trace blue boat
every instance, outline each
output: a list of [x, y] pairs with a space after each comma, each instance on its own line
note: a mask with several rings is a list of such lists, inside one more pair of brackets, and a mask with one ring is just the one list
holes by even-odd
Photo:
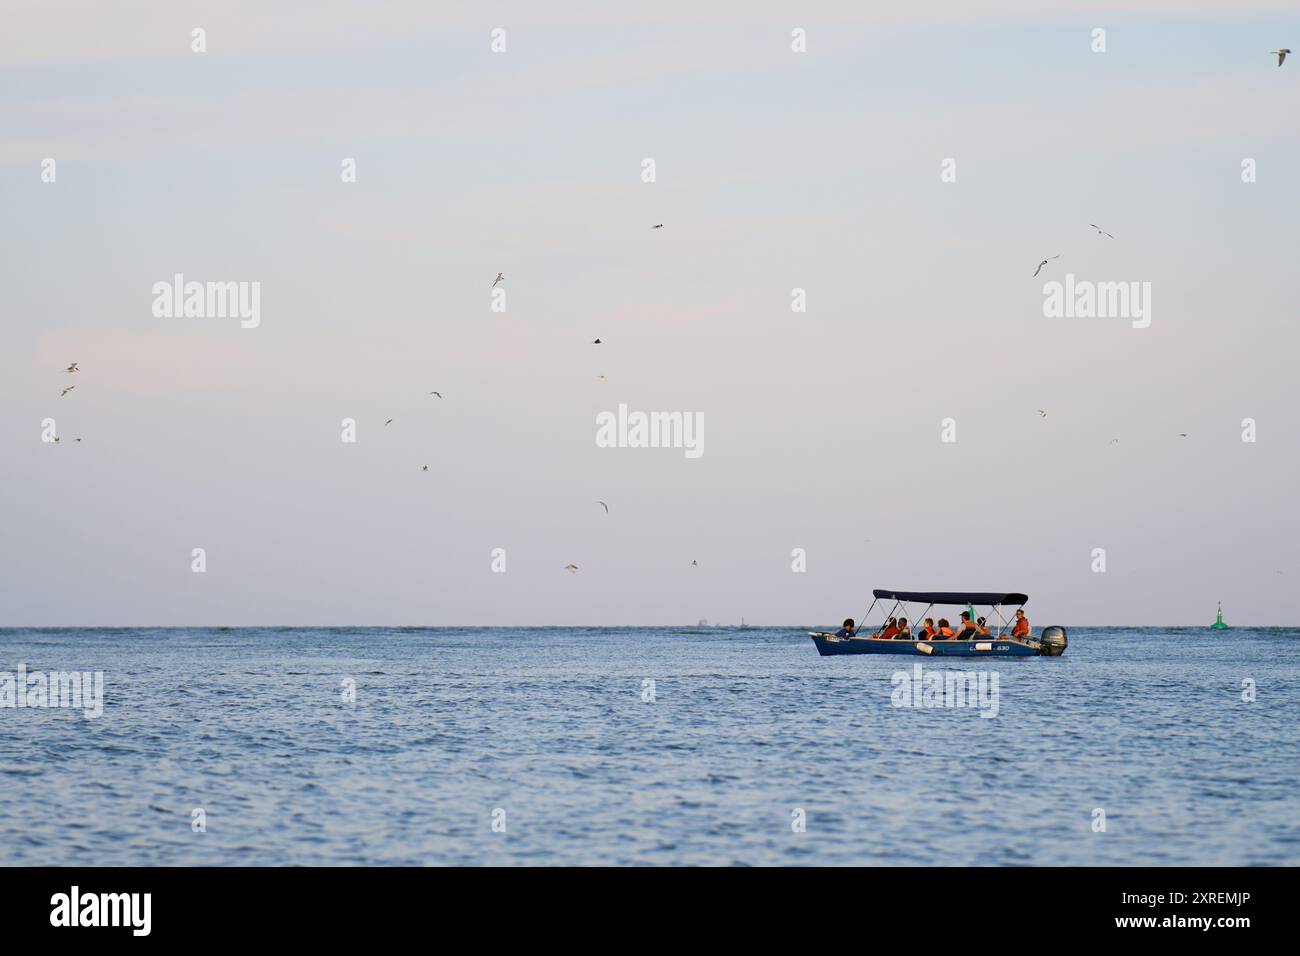
[[[842, 636], [834, 631], [808, 631], [821, 657], [848, 654], [902, 654], [906, 655], [1003, 658], [1010, 657], [1061, 656], [1069, 643], [1064, 628], [1055, 626], [1044, 628], [1039, 637], [1028, 636], [1017, 638], [1011, 636], [1015, 610], [1028, 602], [1028, 595], [1008, 592], [917, 592], [874, 589], [874, 599], [855, 634]], [[908, 637], [880, 637], [880, 630], [866, 637], [861, 634], [872, 611], [880, 601], [893, 602], [890, 612], [885, 615], [886, 621], [898, 616], [899, 607], [911, 621], [923, 621], [933, 606], [990, 607], [990, 615], [998, 618], [998, 629], [985, 637], [921, 639], [910, 633]], [[926, 609], [914, 618], [907, 612], [907, 604], [924, 604]], [[1003, 615], [1003, 609], [1012, 609], [1009, 615]]]

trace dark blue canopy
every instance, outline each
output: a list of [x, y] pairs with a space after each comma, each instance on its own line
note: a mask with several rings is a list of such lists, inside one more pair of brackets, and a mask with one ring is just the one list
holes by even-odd
[[1022, 605], [1028, 602], [1028, 595], [1019, 593], [983, 592], [917, 592], [874, 589], [873, 594], [876, 599], [894, 599], [898, 601], [945, 605]]

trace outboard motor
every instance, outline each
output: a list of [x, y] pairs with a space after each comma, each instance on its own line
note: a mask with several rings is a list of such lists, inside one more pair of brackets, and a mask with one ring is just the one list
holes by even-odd
[[1039, 653], [1043, 656], [1061, 656], [1069, 645], [1065, 628], [1058, 626], [1047, 626], [1041, 633], [1039, 640]]

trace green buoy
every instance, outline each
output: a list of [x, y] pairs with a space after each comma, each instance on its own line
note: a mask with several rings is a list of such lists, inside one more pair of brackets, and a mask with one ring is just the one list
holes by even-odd
[[1229, 625], [1224, 622], [1221, 601], [1218, 608], [1215, 624], [1210, 625], [1210, 629], [1229, 629]]

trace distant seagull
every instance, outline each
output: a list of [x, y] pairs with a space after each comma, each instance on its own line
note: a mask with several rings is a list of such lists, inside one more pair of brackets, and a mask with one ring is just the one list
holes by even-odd
[[1270, 51], [1270, 55], [1278, 55], [1278, 66], [1281, 67], [1287, 55], [1293, 52], [1289, 49], [1281, 48], [1277, 50]]
[[698, 561], [694, 559], [691, 563], [693, 567], [698, 567]]
[[1182, 437], [1187, 438], [1189, 434], [1185, 433], [1179, 433], [1179, 437]]
[[395, 420], [390, 418], [385, 423], [385, 427], [393, 422]]
[[602, 343], [601, 339], [597, 338], [591, 343], [594, 344], [602, 344]]
[[1037, 409], [1038, 414], [1042, 417], [1046, 417], [1048, 413], [1043, 409]]
[[579, 569], [577, 565], [569, 564], [563, 569], [571, 573], [576, 573]]
[[1110, 444], [1114, 444], [1119, 443], [1119, 438], [1115, 438], [1111, 440]]
[[60, 443], [61, 439], [61, 437], [60, 436], [56, 436], [52, 439], [55, 444]]
[[602, 506], [607, 514], [609, 513], [609, 506], [604, 502], [598, 500], [596, 503]]
[[444, 398], [443, 397], [440, 392], [436, 391], [432, 391], [428, 394], [437, 396], [440, 399]]
[[1043, 260], [1039, 265], [1034, 274], [1034, 277], [1036, 277], [1044, 266], [1049, 262], [1060, 257], [1059, 253], [1058, 255]]
[[76, 443], [82, 442], [82, 438], [79, 437], [72, 440]]
[[1089, 224], [1100, 234], [1106, 236], [1113, 239], [1115, 237], [1108, 232], [1105, 231], [1095, 224]]
[[72, 386], [69, 386], [63, 389], [59, 397], [65, 396], [70, 392], [75, 389], [76, 385]]
[[64, 371], [67, 373], [75, 373], [79, 371], [78, 363], [74, 362], [69, 365]]
[[429, 465], [423, 465], [422, 467], [422, 471], [426, 473], [429, 469]]
[[607, 377], [603, 374], [598, 376], [598, 381], [602, 383], [607, 383], [608, 381]]
[[492, 285], [493, 289], [500, 282], [504, 281], [504, 277], [503, 273], [499, 272], [497, 276]]
[[660, 229], [664, 228], [664, 224], [660, 223], [652, 226], [652, 230], [655, 229]]

